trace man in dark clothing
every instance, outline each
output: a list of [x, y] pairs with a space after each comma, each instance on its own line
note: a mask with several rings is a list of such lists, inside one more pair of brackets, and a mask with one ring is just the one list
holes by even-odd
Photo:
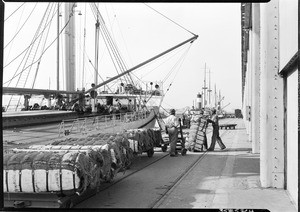
[[208, 122], [213, 124], [213, 133], [211, 141], [211, 144], [208, 150], [209, 151], [214, 151], [216, 141], [217, 141], [219, 146], [220, 146], [221, 150], [225, 149], [226, 147], [222, 141], [219, 135], [219, 121], [218, 117], [216, 113], [216, 109], [214, 107], [212, 110], [212, 115], [211, 119], [208, 119]]
[[167, 131], [169, 135], [170, 147], [170, 156], [172, 157], [176, 157], [178, 154], [176, 150], [176, 146], [178, 138], [178, 133], [179, 121], [177, 117], [175, 115], [175, 110], [173, 109], [171, 109], [170, 114], [170, 116], [165, 119], [165, 123], [166, 131]]

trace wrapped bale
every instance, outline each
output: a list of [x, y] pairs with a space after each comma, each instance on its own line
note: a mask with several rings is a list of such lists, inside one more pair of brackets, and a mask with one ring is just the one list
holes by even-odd
[[199, 125], [200, 117], [199, 115], [193, 115], [191, 118], [191, 123], [190, 123], [191, 125], [189, 131], [189, 135], [187, 139], [188, 145], [186, 146], [189, 146], [189, 150], [193, 151], [195, 148], [195, 143], [197, 138], [197, 134], [199, 129]]
[[158, 129], [157, 128], [153, 129], [155, 140], [155, 146], [158, 146], [164, 142], [162, 137], [161, 130], [162, 129]]
[[42, 152], [36, 151], [32, 152], [19, 152], [5, 155], [3, 163], [4, 189], [5, 192], [26, 192], [30, 193], [47, 192], [60, 192], [66, 195], [72, 194], [76, 192], [83, 192], [87, 187], [91, 185], [92, 180], [90, 170], [91, 165], [89, 159], [85, 154], [77, 152], [70, 152], [66, 153], [62, 152], [59, 153], [55, 152]]
[[201, 117], [202, 116], [195, 116], [197, 117], [192, 117], [192, 120], [189, 134], [189, 149], [192, 151], [203, 151], [203, 147], [206, 137], [207, 120], [206, 119]]
[[117, 135], [114, 141], [117, 145], [118, 146], [121, 153], [122, 169], [126, 169], [131, 165], [133, 158], [133, 150], [130, 149], [130, 145], [129, 141], [126, 137], [126, 136], [122, 134], [123, 135]]
[[[130, 141], [130, 146], [133, 152], [138, 153], [142, 153], [144, 148], [144, 142], [142, 136], [141, 131], [137, 129], [132, 129], [127, 131], [123, 134], [126, 134], [127, 139], [131, 140]], [[137, 145], [137, 149], [136, 147]]]

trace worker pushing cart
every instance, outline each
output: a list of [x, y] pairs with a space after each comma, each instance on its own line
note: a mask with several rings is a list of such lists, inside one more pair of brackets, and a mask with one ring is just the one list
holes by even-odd
[[[180, 140], [182, 144], [184, 141], [182, 131], [181, 120], [176, 117], [175, 114], [175, 109], [171, 109], [170, 112], [170, 116], [165, 119], [165, 128], [166, 132], [169, 136], [170, 146], [170, 155], [171, 157], [175, 157], [178, 156], [178, 151], [177, 153], [176, 146], [179, 139], [178, 138], [179, 131], [181, 136]], [[183, 155], [187, 152], [185, 150], [185, 153], [181, 154]], [[184, 149], [184, 145], [182, 145], [183, 148], [181, 149]]]

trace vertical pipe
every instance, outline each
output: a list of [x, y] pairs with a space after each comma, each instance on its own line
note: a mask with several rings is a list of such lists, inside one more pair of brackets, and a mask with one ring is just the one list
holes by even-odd
[[259, 114], [260, 112], [259, 108], [260, 102], [259, 103], [260, 92], [260, 88], [259, 90], [260, 82], [259, 78], [260, 74], [260, 69], [259, 65], [260, 61], [259, 55], [260, 41], [259, 32], [260, 34], [260, 25], [259, 21], [260, 15], [260, 8], [259, 4], [255, 3], [252, 6], [252, 61], [252, 77], [251, 75], [252, 81], [252, 102], [251, 106], [252, 110], [251, 114], [252, 134], [252, 153], [259, 153], [259, 144], [260, 136], [259, 138], [260, 130], [259, 126], [260, 120]]

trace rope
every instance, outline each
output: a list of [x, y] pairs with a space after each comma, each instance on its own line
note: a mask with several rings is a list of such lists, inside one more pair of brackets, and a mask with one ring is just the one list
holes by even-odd
[[[46, 25], [43, 31], [38, 35], [36, 37], [30, 44], [27, 48], [26, 48], [17, 56], [11, 61], [6, 65], [2, 68], [5, 68], [9, 65], [15, 60], [19, 57], [26, 51], [31, 47], [38, 38], [39, 37], [40, 37], [42, 33], [43, 33], [47, 26], [48, 25]], [[68, 20], [68, 23], [66, 25], [70, 22]]]
[[25, 24], [28, 20], [32, 14], [37, 4], [37, 2], [34, 7], [28, 16], [25, 21], [22, 25], [20, 29], [16, 32], [12, 39], [5, 45], [4, 49], [11, 43], [21, 30], [25, 25]]
[[[161, 105], [163, 101], [163, 100], [170, 88], [175, 79], [175, 78], [177, 75], [180, 69], [178, 69], [173, 79], [169, 85], [166, 91], [161, 99], [159, 106], [159, 108], [162, 107]], [[182, 59], [181, 59], [182, 61], [181, 66], [183, 62], [183, 60], [183, 56], [186, 56], [189, 49], [190, 49], [191, 45], [190, 45], [188, 49], [186, 51], [184, 55], [181, 57]]]
[[[110, 50], [114, 56], [113, 58], [111, 55], [110, 53], [110, 55], [112, 60], [115, 59], [119, 67], [120, 71], [125, 72], [123, 71], [127, 70], [126, 66], [120, 54], [120, 53], [107, 28], [103, 18], [99, 11], [97, 7], [94, 2], [94, 4], [91, 4], [91, 8], [95, 11], [93, 12], [98, 14], [100, 18], [101, 26], [102, 32], [101, 30], [102, 36], [104, 33], [103, 39], [105, 36], [107, 44], [106, 45], [108, 49], [108, 51]], [[124, 77], [126, 81], [131, 81], [133, 85], [134, 83], [130, 75], [130, 74], [126, 75]], [[129, 80], [125, 77], [128, 77], [128, 75], [130, 79]], [[109, 44], [110, 48], [108, 48], [108, 46]], [[118, 74], [120, 73], [117, 70]]]
[[[49, 34], [50, 28], [52, 22], [52, 18], [50, 21], [50, 23], [48, 29], [48, 31], [46, 35], [46, 37], [44, 41], [43, 47], [42, 48], [42, 52], [45, 48], [46, 42]], [[32, 88], [34, 88], [34, 86], [36, 79], [39, 69], [40, 61], [41, 63], [41, 57], [38, 63], [38, 65], [36, 69], [35, 76], [33, 81]], [[52, 9], [52, 8], [51, 8], [46, 21], [47, 22], [50, 15], [50, 13]], [[54, 16], [56, 12], [54, 12], [53, 18]], [[53, 7], [53, 3], [52, 6]]]
[[172, 20], [161, 13], [156, 10], [145, 3], [144, 2], [145, 5], [159, 14], [164, 17], [178, 26], [190, 33], [195, 36], [195, 34], [185, 28], [181, 25]]
[[[5, 84], [11, 81], [16, 77], [21, 74], [29, 67], [38, 62], [38, 61], [43, 55], [53, 44], [57, 39], [57, 36], [47, 47], [42, 53], [41, 55], [38, 59], [38, 60], [35, 61], [28, 66], [15, 76], [6, 82], [3, 84]], [[59, 34], [60, 35], [64, 30], [69, 23], [71, 16], [70, 16], [67, 22], [63, 28], [61, 30]], [[32, 44], [32, 42], [22, 53], [17, 56], [14, 60], [16, 59], [28, 49]], [[4, 68], [9, 65], [12, 61], [9, 64], [4, 67], [2, 68]], [[37, 38], [34, 40], [35, 41]]]
[[170, 60], [172, 58], [180, 52], [181, 51], [177, 51], [175, 54], [168, 58], [164, 61], [158, 65], [154, 68], [144, 75], [143, 76], [142, 78], [146, 76], [152, 72], [163, 64]]
[[[33, 40], [30, 45], [29, 44], [30, 49], [28, 48], [27, 47], [26, 52], [21, 62], [15, 72], [12, 79], [17, 76], [19, 76], [16, 86], [18, 85], [22, 75], [21, 74], [26, 70], [24, 67], [25, 66], [32, 51], [34, 47], [35, 41], [39, 38], [38, 44], [37, 44], [39, 47], [43, 33], [46, 28], [46, 25], [43, 31], [38, 35], [39, 32], [42, 26], [43, 21], [46, 15], [47, 10], [49, 6], [49, 3], [48, 5], [41, 21], [38, 27], [34, 36]], [[18, 74], [17, 73], [17, 72], [21, 66], [24, 60], [25, 60], [23, 67], [23, 70]], [[25, 87], [26, 84], [28, 79], [29, 73], [28, 73], [26, 77], [25, 84], [21, 87]], [[35, 51], [33, 58], [34, 59], [36, 55], [36, 53]], [[20, 97], [18, 102], [19, 104], [20, 99]], [[10, 81], [8, 86], [9, 86], [11, 81]], [[9, 103], [11, 101], [10, 99]], [[26, 59], [24, 58], [27, 57]], [[37, 49], [36, 50], [37, 52]], [[30, 73], [30, 70], [29, 71]], [[11, 98], [12, 100], [12, 97]]]
[[25, 2], [21, 5], [7, 17], [4, 21], [5, 22], [6, 21], [16, 12], [25, 4]]

